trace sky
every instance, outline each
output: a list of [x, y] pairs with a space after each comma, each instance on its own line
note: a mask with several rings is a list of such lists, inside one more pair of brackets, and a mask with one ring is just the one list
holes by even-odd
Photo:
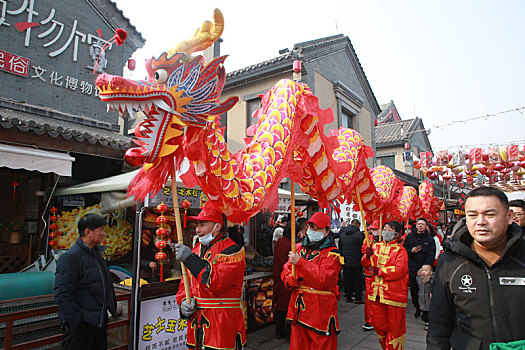
[[[299, 2], [268, 0], [263, 2], [211, 1], [207, 0], [193, 1], [154, 0], [147, 2], [136, 0], [113, 0], [147, 41], [146, 45], [134, 54], [138, 66], [142, 67], [145, 58], [159, 55], [183, 40], [190, 38], [203, 21], [212, 19], [213, 8], [219, 8], [225, 16], [225, 28], [222, 36], [221, 55], [229, 55], [224, 67], [229, 72], [278, 56], [279, 49], [292, 48], [294, 44], [338, 34], [349, 36], [379, 105], [393, 100], [402, 119], [422, 118], [434, 151], [513, 144], [525, 145], [525, 20], [525, 0], [434, 0], [355, 0], [311, 2]], [[125, 73], [136, 79], [144, 79], [143, 69], [137, 69], [132, 73]]]

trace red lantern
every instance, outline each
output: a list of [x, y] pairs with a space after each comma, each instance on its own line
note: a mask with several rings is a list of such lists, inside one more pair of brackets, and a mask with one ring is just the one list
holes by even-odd
[[163, 224], [167, 223], [167, 217], [163, 216], [158, 216], [156, 219], [157, 224]]
[[48, 242], [48, 245], [51, 247], [53, 247], [57, 245], [57, 241], [51, 240]]
[[161, 250], [163, 249], [167, 246], [167, 242], [164, 240], [159, 240], [155, 242], [155, 246], [158, 247], [156, 248]]
[[58, 225], [55, 223], [54, 223], [49, 226], [50, 230], [54, 230], [58, 229]]
[[410, 143], [408, 142], [406, 142], [404, 146], [405, 150], [409, 150], [410, 148]]
[[58, 208], [54, 207], [53, 207], [51, 208], [50, 209], [50, 213], [55, 214], [58, 212]]
[[135, 148], [128, 149], [125, 153], [124, 158], [127, 164], [133, 167], [136, 167], [141, 165], [144, 164], [146, 158], [142, 153], [139, 148], [135, 147]]
[[57, 237], [58, 233], [57, 231], [51, 231], [50, 233], [49, 231], [49, 236], [50, 238], [54, 238]]
[[157, 254], [156, 252], [155, 259], [158, 261], [162, 261], [166, 259], [166, 253], [162, 252], [158, 252]]
[[51, 215], [53, 216], [50, 216], [50, 221], [54, 222], [58, 220], [58, 216], [54, 215]]
[[305, 214], [301, 211], [298, 211], [297, 213], [297, 217], [299, 217], [299, 218], [303, 216]]
[[133, 59], [128, 59], [127, 63], [128, 69], [132, 71], [135, 70], [136, 66], [136, 61]]
[[189, 200], [185, 199], [180, 204], [181, 207], [185, 210], [184, 214], [183, 227], [186, 228], [187, 226], [187, 210], [191, 207], [191, 203]]
[[164, 237], [166, 236], [168, 231], [166, 230], [168, 229], [163, 228], [159, 228], [156, 230], [156, 234], [160, 237]]
[[161, 213], [163, 213], [167, 211], [168, 209], [167, 205], [162, 202], [162, 203], [157, 206], [157, 211]]

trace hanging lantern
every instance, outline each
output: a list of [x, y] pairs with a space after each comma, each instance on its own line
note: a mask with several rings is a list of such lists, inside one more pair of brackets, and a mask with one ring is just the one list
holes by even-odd
[[157, 206], [156, 209], [160, 214], [156, 219], [157, 225], [158, 223], [160, 227], [156, 229], [156, 235], [157, 235], [155, 243], [156, 248], [160, 251], [156, 253], [155, 258], [160, 264], [160, 281], [163, 282], [163, 269], [164, 261], [167, 256], [163, 250], [167, 245], [165, 238], [168, 232], [166, 226], [167, 222], [167, 218], [164, 214], [168, 209], [167, 204], [166, 206], [163, 202]]
[[297, 213], [297, 217], [299, 217], [299, 218], [304, 216], [304, 212], [302, 211], [298, 211]]
[[191, 207], [191, 203], [189, 200], [185, 199], [180, 203], [180, 207], [184, 209], [184, 214], [183, 227], [186, 228], [187, 226], [187, 210]]
[[12, 195], [13, 201], [15, 200], [16, 190], [16, 189], [19, 185], [19, 184], [16, 180], [16, 176], [15, 179], [11, 184], [12, 188], [13, 186], [13, 191]]
[[59, 219], [58, 215], [54, 215], [58, 212], [58, 208], [54, 207], [52, 207], [49, 212], [53, 215], [50, 215], [49, 219], [50, 223], [49, 228], [49, 230], [50, 228], [48, 245], [52, 248], [56, 246], [58, 244], [57, 240], [56, 240], [59, 235], [60, 237], [61, 232], [57, 231], [58, 229], [58, 224], [56, 223]]

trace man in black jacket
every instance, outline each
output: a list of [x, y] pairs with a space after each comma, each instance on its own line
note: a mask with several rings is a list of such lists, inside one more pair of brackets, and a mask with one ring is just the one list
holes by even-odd
[[58, 307], [58, 314], [63, 326], [63, 343], [64, 349], [107, 349], [107, 310], [114, 316], [116, 311], [116, 300], [110, 273], [103, 256], [106, 247], [99, 246], [105, 236], [104, 228], [107, 221], [100, 215], [92, 213], [86, 215], [79, 220], [78, 225], [79, 237], [74, 245], [58, 259], [55, 277], [55, 300]]
[[[490, 344], [496, 342], [511, 342], [525, 339], [525, 304], [522, 299], [525, 292], [525, 244], [520, 238], [520, 229], [513, 221], [513, 216], [506, 195], [498, 189], [487, 187], [481, 187], [472, 191], [467, 197], [465, 204], [466, 219], [462, 219], [455, 227], [451, 239], [444, 241], [444, 251], [439, 258], [435, 275], [430, 313], [430, 322], [427, 337], [427, 349], [458, 349], [467, 350], [489, 349]], [[521, 346], [516, 345], [511, 348], [525, 348], [525, 340]]]
[[414, 314], [415, 319], [421, 317], [421, 311], [419, 307], [418, 294], [417, 273], [423, 265], [430, 265], [432, 266], [435, 259], [435, 243], [433, 237], [431, 237], [428, 231], [428, 221], [424, 218], [419, 218], [416, 222], [416, 231], [407, 235], [403, 245], [408, 254], [409, 282], [412, 302], [416, 310]]
[[351, 302], [353, 296], [355, 304], [363, 304], [364, 302], [362, 297], [363, 287], [363, 269], [361, 265], [361, 258], [362, 256], [361, 249], [364, 239], [364, 233], [359, 230], [360, 226], [360, 222], [356, 219], [354, 219], [349, 226], [342, 228], [339, 240], [339, 248], [340, 254], [344, 257], [343, 276], [343, 281], [344, 291], [346, 298], [346, 302]]

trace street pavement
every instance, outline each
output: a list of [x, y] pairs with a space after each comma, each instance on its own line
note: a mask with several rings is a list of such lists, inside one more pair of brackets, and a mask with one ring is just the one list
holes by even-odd
[[[347, 303], [344, 297], [339, 300], [339, 309], [338, 314], [341, 331], [338, 337], [338, 345], [337, 349], [344, 350], [381, 350], [375, 331], [363, 331], [361, 327], [364, 323], [364, 305], [359, 305], [352, 303]], [[271, 325], [247, 334], [247, 350], [284, 350], [289, 348], [289, 342], [286, 338], [281, 338], [275, 335], [275, 327], [273, 323]], [[405, 349], [410, 350], [419, 350], [426, 349], [426, 333], [423, 320], [413, 318], [414, 310], [409, 297], [409, 304], [407, 308], [407, 333], [405, 343]]]

